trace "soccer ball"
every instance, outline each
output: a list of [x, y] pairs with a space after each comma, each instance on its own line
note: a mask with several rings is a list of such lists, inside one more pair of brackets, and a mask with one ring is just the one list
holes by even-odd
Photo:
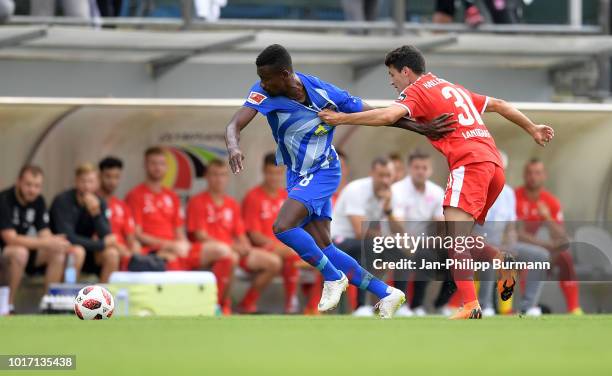
[[93, 285], [91, 286], [87, 286], [80, 290], [74, 301], [74, 310], [76, 315], [82, 320], [96, 320], [107, 319], [112, 316], [114, 309], [114, 297], [102, 286]]

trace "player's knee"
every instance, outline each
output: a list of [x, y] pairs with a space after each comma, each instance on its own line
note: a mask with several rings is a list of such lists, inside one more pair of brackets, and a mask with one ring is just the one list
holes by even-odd
[[29, 252], [25, 247], [19, 246], [7, 246], [4, 250], [5, 256], [11, 264], [21, 267], [25, 267], [27, 263]]
[[230, 257], [233, 252], [232, 253], [231, 247], [223, 243], [218, 242], [214, 242], [216, 243], [212, 244], [208, 251], [210, 251], [212, 256], [214, 260]]
[[48, 259], [48, 263], [50, 264], [57, 265], [64, 265], [66, 261], [67, 257], [67, 251], [65, 250], [60, 250], [62, 251], [53, 252], [49, 255]]
[[282, 270], [283, 264], [283, 260], [279, 256], [270, 254], [273, 256], [270, 260], [270, 269], [272, 273], [278, 274]]
[[78, 263], [84, 261], [84, 260], [86, 256], [86, 251], [83, 247], [78, 245], [75, 245], [70, 247], [68, 252], [74, 256], [76, 262]]
[[118, 265], [119, 263], [120, 256], [119, 252], [116, 248], [112, 247], [108, 247], [110, 248], [106, 248], [103, 252], [103, 262], [108, 265]]
[[277, 218], [273, 225], [273, 231], [275, 234], [279, 234], [291, 229], [293, 226], [289, 222], [282, 219], [281, 218]]

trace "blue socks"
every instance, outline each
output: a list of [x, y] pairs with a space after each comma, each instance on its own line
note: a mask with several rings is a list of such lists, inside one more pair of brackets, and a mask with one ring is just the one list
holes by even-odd
[[300, 227], [297, 227], [280, 233], [275, 234], [280, 241], [297, 252], [302, 259], [319, 270], [326, 281], [342, 279], [342, 275], [334, 265], [320, 249], [310, 234]]
[[380, 299], [384, 298], [390, 294], [388, 291], [389, 286], [364, 269], [356, 260], [338, 248], [333, 243], [324, 249], [323, 248], [323, 253], [327, 256], [332, 263], [346, 275], [350, 283], [362, 290], [366, 290], [374, 294]]

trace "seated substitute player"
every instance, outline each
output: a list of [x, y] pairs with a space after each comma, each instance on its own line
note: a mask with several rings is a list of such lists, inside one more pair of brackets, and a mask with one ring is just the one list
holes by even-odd
[[[393, 162], [389, 158], [378, 157], [371, 162], [370, 176], [352, 181], [341, 192], [334, 207], [333, 214], [334, 220], [331, 224], [331, 235], [335, 244], [357, 260], [369, 270], [374, 270], [375, 259], [382, 259], [386, 261], [399, 261], [404, 258], [398, 249], [387, 249], [380, 255], [375, 255], [372, 251], [374, 237], [388, 236], [402, 231], [402, 219], [398, 210], [393, 210], [400, 198], [392, 192], [391, 188], [395, 174]], [[357, 307], [353, 315], [362, 317], [374, 315], [373, 307], [366, 304], [366, 291], [362, 287], [357, 294]], [[394, 287], [402, 291], [406, 291], [408, 276], [406, 271], [394, 270]], [[400, 308], [396, 314], [402, 316]], [[385, 270], [380, 270], [380, 274], [384, 274]]]
[[567, 307], [569, 313], [579, 315], [583, 313], [579, 303], [579, 289], [572, 257], [570, 252], [566, 247], [568, 238], [564, 226], [563, 212], [559, 200], [550, 192], [544, 188], [547, 176], [543, 162], [537, 159], [532, 159], [524, 167], [524, 186], [516, 188], [516, 209], [519, 222], [518, 235], [519, 240], [525, 243], [545, 248], [550, 254], [554, 267], [560, 269], [559, 284], [565, 298]]
[[116, 236], [117, 242], [117, 248], [120, 254], [120, 269], [124, 271], [128, 270], [128, 264], [133, 254], [140, 254], [141, 248], [140, 244], [136, 238], [135, 225], [131, 211], [124, 201], [115, 196], [115, 192], [120, 182], [123, 169], [123, 162], [119, 159], [115, 157], [107, 157], [99, 162], [98, 167], [100, 175], [100, 189], [98, 193], [106, 202], [108, 208], [106, 214], [110, 224], [112, 233]]
[[44, 176], [41, 168], [33, 165], [27, 165], [21, 168], [15, 185], [5, 190], [0, 193], [0, 256], [7, 264], [7, 268], [9, 292], [9, 311], [14, 311], [14, 298], [25, 271], [30, 274], [41, 270], [45, 272], [45, 291], [53, 283], [61, 282], [68, 253], [72, 253], [75, 258], [75, 266], [77, 273], [81, 270], [85, 256], [85, 250], [79, 246], [72, 246], [65, 236], [52, 234], [49, 228], [49, 217], [44, 198], [41, 194]]
[[[337, 153], [331, 144], [335, 129], [319, 120], [316, 114], [322, 109], [330, 106], [346, 112], [360, 111], [371, 108], [359, 98], [313, 76], [293, 71], [291, 56], [284, 47], [276, 44], [264, 49], [256, 59], [257, 73], [261, 80], [253, 85], [245, 103], [236, 113], [227, 126], [226, 141], [232, 172], [239, 173], [243, 168], [243, 155], [239, 147], [240, 131], [248, 125], [258, 112], [267, 117], [274, 138], [277, 143], [277, 164], [286, 164], [288, 198], [283, 204], [273, 228], [276, 237], [287, 246], [295, 250], [303, 260], [320, 270], [325, 280], [318, 311], [325, 312], [336, 307], [343, 292], [349, 283], [366, 288], [381, 299], [379, 306], [381, 317], [390, 318], [405, 298], [401, 291], [391, 288], [360, 267], [356, 261], [333, 245], [330, 237], [331, 197], [339, 185], [341, 174]], [[427, 126], [418, 128], [412, 121], [403, 120], [392, 127], [426, 132], [436, 139], [447, 132], [449, 123], [447, 114]], [[346, 276], [351, 270], [350, 281]]]
[[263, 162], [263, 180], [261, 184], [251, 189], [244, 198], [242, 204], [242, 215], [248, 236], [253, 246], [267, 250], [279, 256], [283, 262], [282, 274], [285, 292], [285, 313], [296, 313], [298, 308], [297, 291], [299, 276], [299, 270], [298, 265], [301, 261], [297, 253], [276, 239], [273, 232], [273, 225], [282, 204], [287, 199], [287, 194], [283, 187], [283, 180], [284, 170], [282, 166], [276, 166], [274, 153], [265, 154]]
[[[537, 125], [513, 106], [502, 100], [473, 93], [461, 86], [453, 84], [430, 73], [426, 73], [424, 56], [414, 46], [403, 46], [389, 53], [385, 60], [393, 86], [401, 93], [393, 106], [359, 113], [342, 113], [325, 109], [319, 113], [322, 120], [331, 125], [354, 124], [381, 126], [392, 124], [405, 117], [421, 121], [431, 120], [442, 113], [452, 112], [456, 120], [455, 131], [439, 140], [431, 140], [433, 146], [446, 156], [451, 171], [444, 200], [444, 213], [447, 235], [464, 238], [471, 235], [475, 222], [482, 224], [489, 209], [503, 188], [505, 178], [501, 160], [493, 139], [481, 118], [483, 112], [496, 112], [522, 128], [533, 137], [537, 144], [543, 146], [551, 140], [554, 134], [553, 129], [545, 125]], [[455, 277], [457, 288], [463, 299], [464, 308], [451, 317], [455, 319], [482, 318], [482, 313], [477, 299], [472, 271], [455, 269]], [[502, 298], [506, 300], [511, 296], [515, 283], [512, 270], [502, 270], [500, 286]], [[511, 257], [485, 244], [475, 256], [503, 259]], [[460, 252], [453, 249], [448, 256], [461, 261], [471, 257], [470, 252]]]
[[98, 173], [94, 165], [86, 163], [76, 168], [75, 175], [75, 187], [59, 194], [54, 199], [50, 209], [51, 227], [54, 233], [64, 235], [74, 245], [81, 246], [87, 253], [82, 271], [99, 274], [100, 283], [107, 283], [112, 272], [117, 271], [119, 267], [119, 253], [117, 249], [117, 238], [111, 233], [109, 223], [105, 215], [106, 207], [105, 201], [96, 195], [99, 185]]
[[184, 224], [184, 216], [179, 199], [175, 192], [163, 186], [162, 181], [168, 169], [164, 148], [158, 146], [154, 146], [147, 149], [144, 154], [145, 181], [131, 190], [126, 197], [126, 201], [132, 212], [136, 226], [136, 237], [143, 246], [142, 254], [155, 254], [166, 260], [166, 270], [193, 270], [213, 266], [212, 272], [216, 275], [218, 290], [218, 295], [221, 300], [226, 294], [226, 287], [231, 279], [235, 262], [231, 257], [230, 249], [217, 242], [189, 243]]
[[[229, 170], [223, 161], [215, 159], [209, 162], [206, 177], [208, 189], [191, 198], [188, 205], [188, 212], [187, 226], [189, 233], [194, 239], [201, 242], [216, 241], [224, 244], [232, 249], [240, 259], [240, 266], [246, 271], [254, 275], [252, 284], [240, 304], [241, 313], [257, 313], [257, 302], [261, 293], [281, 270], [282, 262], [278, 256], [262, 249], [253, 247], [248, 239], [238, 203], [226, 193], [229, 176]], [[228, 308], [229, 301], [225, 300], [223, 308], [225, 312]]]

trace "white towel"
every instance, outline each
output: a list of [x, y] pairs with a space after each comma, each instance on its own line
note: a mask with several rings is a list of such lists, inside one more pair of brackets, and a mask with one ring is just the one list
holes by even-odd
[[195, 13], [199, 18], [203, 18], [208, 21], [215, 21], [219, 19], [220, 15], [220, 9], [227, 5], [227, 0], [195, 0]]

